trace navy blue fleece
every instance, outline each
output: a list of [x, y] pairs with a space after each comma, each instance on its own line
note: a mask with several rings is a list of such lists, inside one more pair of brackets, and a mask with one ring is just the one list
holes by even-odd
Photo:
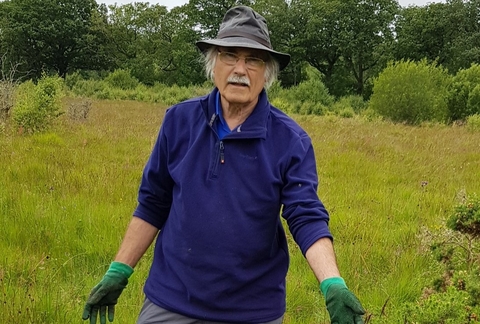
[[164, 308], [193, 318], [234, 323], [261, 323], [279, 318], [285, 311], [285, 279], [289, 262], [286, 237], [279, 216], [284, 217], [295, 240], [304, 254], [313, 243], [323, 237], [331, 237], [328, 227], [329, 216], [317, 195], [317, 177], [314, 153], [310, 138], [291, 118], [269, 104], [264, 90], [260, 95], [258, 104], [247, 120], [220, 140], [216, 132], [217, 115], [215, 111], [217, 88], [212, 94], [180, 103], [167, 111], [156, 143], [144, 171], [138, 198], [139, 203], [134, 215], [161, 229], [157, 239], [152, 267], [143, 290], [152, 302]]

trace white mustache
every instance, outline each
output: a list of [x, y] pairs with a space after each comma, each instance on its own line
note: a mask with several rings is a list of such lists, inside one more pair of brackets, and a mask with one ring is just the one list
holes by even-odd
[[240, 76], [232, 75], [234, 76], [230, 76], [227, 80], [228, 83], [238, 83], [243, 84], [249, 86], [250, 86], [250, 82], [248, 78], [249, 77], [244, 76]]

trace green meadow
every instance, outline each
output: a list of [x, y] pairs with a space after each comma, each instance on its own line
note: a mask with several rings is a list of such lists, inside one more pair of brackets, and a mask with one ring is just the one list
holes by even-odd
[[[0, 131], [0, 322], [20, 324], [35, 323], [80, 323], [84, 303], [91, 289], [101, 278], [115, 255], [136, 204], [137, 191], [143, 167], [154, 143], [166, 109], [166, 105], [131, 101], [94, 100], [88, 120], [80, 123], [62, 115], [54, 127], [47, 132], [25, 135], [7, 126]], [[466, 195], [480, 194], [480, 132], [472, 132], [464, 127], [439, 125], [410, 126], [382, 121], [368, 121], [359, 117], [313, 116], [292, 115], [309, 133], [314, 143], [320, 184], [318, 193], [331, 215], [331, 227], [340, 270], [350, 289], [356, 293], [367, 310], [367, 323], [403, 323], [402, 305], [418, 300], [443, 269], [431, 254], [429, 248], [431, 233], [441, 234], [454, 207]], [[329, 323], [328, 315], [316, 281], [294, 241], [290, 238], [291, 264], [287, 282], [288, 295], [285, 324]], [[134, 323], [143, 302], [142, 286], [147, 275], [152, 254], [150, 249], [139, 264], [118, 304], [114, 324]]]

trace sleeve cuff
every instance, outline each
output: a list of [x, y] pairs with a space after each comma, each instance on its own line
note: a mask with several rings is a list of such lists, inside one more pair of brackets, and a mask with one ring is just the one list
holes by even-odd
[[339, 277], [330, 277], [332, 278], [328, 278], [322, 281], [320, 285], [320, 289], [323, 295], [326, 296], [327, 293], [330, 286], [334, 284], [339, 284], [344, 286], [347, 287], [345, 282], [343, 278]]
[[113, 272], [120, 273], [126, 276], [127, 279], [132, 275], [134, 271], [133, 268], [126, 264], [121, 262], [115, 261], [111, 263], [110, 267], [107, 272]]

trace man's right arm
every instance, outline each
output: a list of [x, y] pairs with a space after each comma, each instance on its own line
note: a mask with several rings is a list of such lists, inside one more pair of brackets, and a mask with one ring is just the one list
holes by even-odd
[[138, 217], [133, 217], [127, 229], [121, 245], [114, 261], [120, 262], [128, 265], [133, 268], [134, 268], [140, 259], [151, 244], [158, 233], [159, 229], [149, 223]]

